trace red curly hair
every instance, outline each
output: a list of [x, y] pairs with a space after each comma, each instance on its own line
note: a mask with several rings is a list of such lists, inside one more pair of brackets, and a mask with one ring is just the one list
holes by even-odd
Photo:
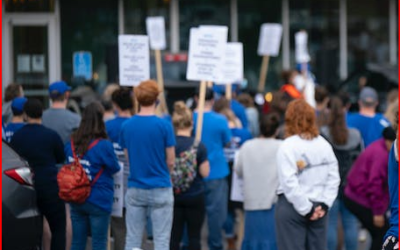
[[285, 136], [288, 137], [295, 135], [298, 135], [305, 139], [309, 139], [310, 140], [318, 136], [319, 132], [316, 121], [316, 117], [315, 110], [303, 99], [299, 99], [289, 102], [285, 115]]

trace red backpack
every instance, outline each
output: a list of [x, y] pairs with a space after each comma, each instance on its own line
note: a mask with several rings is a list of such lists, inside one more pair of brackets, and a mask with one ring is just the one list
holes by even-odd
[[[74, 144], [72, 139], [71, 142], [71, 147], [74, 159], [74, 162], [64, 165], [60, 170], [57, 175], [57, 180], [59, 188], [59, 197], [63, 200], [67, 202], [76, 203], [84, 203], [89, 196], [91, 191], [91, 187], [95, 184], [103, 171], [102, 167], [91, 183], [84, 169], [80, 163], [79, 158], [76, 154]], [[99, 141], [99, 138], [90, 144], [87, 150], [88, 151], [96, 145]]]

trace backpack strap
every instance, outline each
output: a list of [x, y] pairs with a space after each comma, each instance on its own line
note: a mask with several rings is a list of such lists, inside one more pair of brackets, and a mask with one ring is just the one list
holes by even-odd
[[88, 151], [98, 144], [100, 140], [101, 139], [97, 139], [93, 141], [88, 147], [87, 151]]
[[91, 183], [91, 186], [93, 186], [97, 181], [103, 172], [104, 168], [105, 167], [101, 167], [101, 168], [98, 173], [97, 173], [95, 177]]
[[[97, 139], [95, 140], [91, 143], [89, 145], [86, 151], [82, 156], [83, 157], [87, 152], [88, 151], [98, 144], [100, 140], [101, 139]], [[79, 159], [79, 158], [76, 154], [75, 150], [75, 146], [72, 137], [71, 139], [71, 148], [73, 156], [75, 160]]]

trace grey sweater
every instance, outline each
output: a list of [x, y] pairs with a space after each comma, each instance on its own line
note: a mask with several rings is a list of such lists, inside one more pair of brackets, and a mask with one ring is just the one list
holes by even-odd
[[243, 179], [244, 191], [244, 206], [245, 210], [263, 210], [270, 209], [277, 199], [277, 189], [279, 184], [278, 179], [278, 174], [276, 160], [277, 151], [282, 141], [268, 138], [257, 138], [246, 142], [240, 149], [234, 167], [239, 177]]

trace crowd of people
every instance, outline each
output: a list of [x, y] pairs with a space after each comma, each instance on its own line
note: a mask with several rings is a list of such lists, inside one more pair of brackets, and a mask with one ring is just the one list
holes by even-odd
[[[311, 250], [336, 249], [358, 250], [358, 232], [364, 229], [370, 233], [371, 243], [370, 250], [398, 250], [398, 159], [397, 146], [398, 98], [393, 91], [387, 101], [385, 114], [377, 113], [378, 95], [374, 89], [366, 86], [360, 89], [357, 113], [349, 113], [350, 99], [348, 93], [331, 93], [323, 86], [310, 86], [312, 79], [291, 70], [282, 74], [285, 85], [273, 94], [273, 99], [260, 108], [256, 107], [252, 94], [242, 93], [236, 85], [231, 99], [227, 99], [223, 87], [206, 88], [201, 139], [196, 141], [199, 93], [195, 93], [193, 107], [189, 107], [182, 101], [174, 102], [172, 115], [160, 114], [157, 110], [161, 91], [154, 80], [145, 81], [133, 89], [116, 86], [108, 89], [101, 101], [88, 104], [80, 116], [66, 109], [71, 89], [65, 82], [59, 81], [49, 85], [50, 108], [43, 110], [43, 103], [36, 99], [26, 99], [20, 84], [7, 85], [3, 107], [3, 139], [21, 156], [27, 160], [34, 173], [38, 207], [45, 220], [43, 234], [43, 250], [85, 250], [88, 236], [92, 237], [92, 249], [106, 250], [110, 228], [115, 250], [141, 249], [145, 235], [154, 243], [154, 250], [202, 250], [202, 229], [206, 224], [208, 250]], [[60, 186], [65, 185], [57, 177], [60, 168], [79, 161], [90, 183], [90, 192], [83, 202], [65, 202], [59, 194]], [[114, 174], [123, 170], [123, 188], [124, 196], [122, 217], [111, 216], [114, 193]], [[231, 194], [236, 175], [243, 183], [243, 202], [232, 201]], [[244, 238], [238, 245], [238, 215], [244, 213]]]

